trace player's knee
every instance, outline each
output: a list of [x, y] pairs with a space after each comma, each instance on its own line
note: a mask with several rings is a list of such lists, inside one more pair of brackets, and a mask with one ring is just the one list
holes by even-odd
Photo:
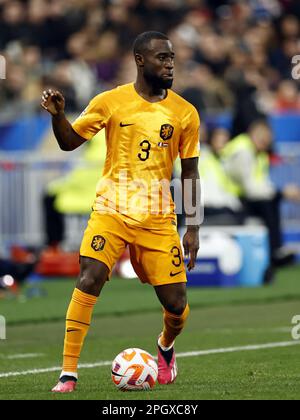
[[175, 315], [182, 315], [186, 308], [187, 304], [187, 302], [186, 297], [181, 297], [183, 298], [178, 299], [175, 301], [168, 303], [165, 307], [166, 310], [171, 313]]
[[104, 284], [107, 279], [108, 273], [108, 269], [102, 264], [96, 261], [90, 261], [89, 259], [85, 259], [81, 258], [81, 270], [79, 278], [77, 284], [77, 288], [86, 293], [98, 296]]
[[95, 276], [88, 275], [86, 274], [82, 274], [79, 278], [77, 284], [77, 288], [86, 293], [93, 294], [94, 294], [95, 291], [99, 291], [100, 285], [99, 279], [95, 278]]

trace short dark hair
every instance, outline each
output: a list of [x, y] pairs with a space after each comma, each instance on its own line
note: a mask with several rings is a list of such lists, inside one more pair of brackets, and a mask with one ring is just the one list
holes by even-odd
[[148, 47], [148, 46], [151, 41], [151, 40], [156, 39], [169, 40], [168, 36], [160, 32], [154, 31], [148, 31], [142, 33], [138, 35], [134, 42], [133, 47], [133, 51], [134, 55], [137, 54], [143, 54]]

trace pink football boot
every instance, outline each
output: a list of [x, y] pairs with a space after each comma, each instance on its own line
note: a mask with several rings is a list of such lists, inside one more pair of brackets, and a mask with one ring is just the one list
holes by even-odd
[[52, 389], [52, 392], [63, 393], [67, 393], [72, 392], [75, 390], [77, 381], [76, 379], [69, 376], [62, 376], [56, 386]]
[[164, 351], [158, 344], [158, 384], [169, 384], [175, 381], [178, 372], [177, 368], [175, 352], [174, 347], [171, 347], [171, 349]]

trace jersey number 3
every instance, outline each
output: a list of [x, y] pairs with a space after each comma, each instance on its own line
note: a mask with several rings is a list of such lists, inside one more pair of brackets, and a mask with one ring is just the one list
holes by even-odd
[[141, 161], [145, 161], [149, 158], [151, 146], [150, 142], [148, 140], [144, 140], [140, 143], [141, 151], [142, 152], [144, 153], [138, 153], [138, 157]]

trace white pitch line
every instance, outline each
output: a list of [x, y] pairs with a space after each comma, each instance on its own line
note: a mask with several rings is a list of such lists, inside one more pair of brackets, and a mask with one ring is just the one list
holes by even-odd
[[[186, 352], [182, 353], [177, 353], [176, 356], [178, 358], [190, 357], [229, 353], [244, 351], [250, 351], [267, 349], [288, 347], [298, 345], [300, 345], [300, 341], [288, 341], [286, 342], [268, 343], [256, 345], [239, 346], [235, 347], [223, 348], [206, 350]], [[24, 371], [18, 371], [12, 372], [0, 373], [0, 378], [4, 378], [18, 376], [22, 376], [32, 374], [36, 374], [47, 373], [61, 370], [61, 366], [59, 367], [55, 367], [40, 369], [36, 369]], [[92, 363], [80, 364], [78, 369], [86, 369], [106, 366], [110, 366], [112, 363], [112, 361], [99, 361], [101, 362]]]
[[32, 358], [36, 358], [39, 357], [44, 356], [44, 353], [25, 353], [23, 354], [4, 355], [0, 355], [1, 358], [9, 360], [20, 359]]
[[291, 333], [292, 328], [290, 327], [276, 327], [278, 328], [273, 328], [272, 331], [286, 333]]
[[[0, 373], [0, 378], [3, 378], [16, 376], [20, 376], [32, 374], [49, 373], [47, 372], [61, 371], [61, 366], [57, 367], [55, 367], [39, 369], [33, 369], [33, 370], [10, 372], [4, 373]], [[102, 362], [82, 364], [79, 364], [79, 369], [86, 369], [98, 367], [107, 366], [112, 364], [112, 361], [102, 361]]]
[[266, 349], [286, 347], [297, 345], [300, 345], [300, 341], [289, 341], [287, 342], [269, 343], [257, 345], [251, 345], [219, 349], [215, 349], [199, 351], [195, 351], [180, 353], [175, 356], [183, 358], [186, 357], [200, 356], [217, 354], [228, 353], [243, 351], [250, 351]]

